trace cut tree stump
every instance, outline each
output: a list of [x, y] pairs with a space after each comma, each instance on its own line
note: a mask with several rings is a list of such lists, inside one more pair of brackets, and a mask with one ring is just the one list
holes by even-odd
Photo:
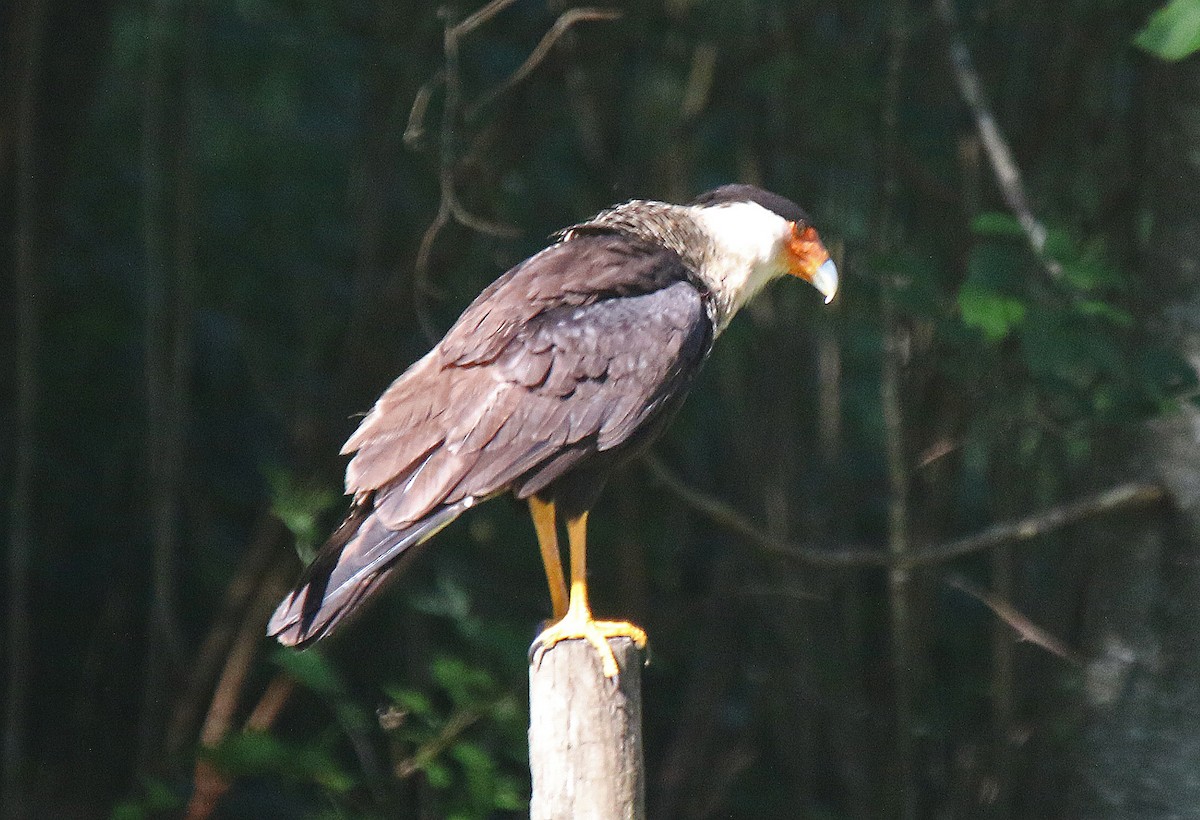
[[532, 787], [530, 820], [645, 820], [645, 807], [641, 712], [641, 673], [643, 654], [628, 637], [608, 640], [621, 671], [616, 681], [604, 677], [596, 650], [583, 639], [562, 641], [544, 652], [539, 661], [530, 665], [530, 721], [529, 738]]

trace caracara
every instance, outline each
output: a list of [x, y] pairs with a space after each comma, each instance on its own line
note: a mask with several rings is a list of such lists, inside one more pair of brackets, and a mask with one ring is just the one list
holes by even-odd
[[[565, 639], [582, 638], [594, 645], [610, 678], [619, 672], [605, 638], [623, 634], [643, 645], [645, 634], [630, 623], [593, 621], [586, 589], [586, 525], [588, 513], [614, 469], [653, 440], [680, 405], [712, 347], [735, 313], [769, 282], [787, 273], [812, 283], [830, 302], [839, 284], [836, 269], [805, 212], [790, 200], [749, 185], [728, 185], [710, 191], [686, 206], [634, 200], [564, 230], [552, 245], [505, 273], [475, 299], [436, 347], [390, 385], [341, 450], [352, 456], [344, 483], [353, 503], [348, 515], [270, 619], [269, 632], [284, 644], [302, 646], [324, 637], [382, 586], [408, 551], [427, 540], [469, 508], [508, 491], [528, 501], [545, 568], [555, 620], [537, 639], [542, 650]], [[565, 522], [569, 543], [571, 586], [566, 586], [557, 539], [558, 520]]]

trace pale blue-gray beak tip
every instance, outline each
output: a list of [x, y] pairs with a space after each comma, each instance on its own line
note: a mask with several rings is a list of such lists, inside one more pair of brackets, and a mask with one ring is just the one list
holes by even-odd
[[837, 269], [832, 259], [827, 259], [818, 269], [812, 279], [812, 284], [820, 293], [824, 295], [826, 304], [830, 303], [834, 298], [838, 289], [839, 282]]

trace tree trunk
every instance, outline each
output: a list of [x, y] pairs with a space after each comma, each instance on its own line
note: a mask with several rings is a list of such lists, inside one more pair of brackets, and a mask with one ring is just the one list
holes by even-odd
[[[1088, 662], [1085, 672], [1085, 722], [1076, 769], [1075, 815], [1093, 818], [1194, 816], [1200, 804], [1200, 557], [1200, 410], [1187, 402], [1179, 410], [1150, 423], [1115, 445], [1105, 471], [1136, 471], [1166, 486], [1171, 507], [1123, 517], [1096, 530], [1089, 552], [1096, 558], [1086, 615]], [[1136, 293], [1145, 300], [1146, 317], [1155, 336], [1168, 342], [1196, 369], [1200, 368], [1200, 61], [1195, 58], [1162, 70], [1154, 139], [1149, 160], [1152, 181], [1148, 206], [1153, 221], [1145, 267]]]

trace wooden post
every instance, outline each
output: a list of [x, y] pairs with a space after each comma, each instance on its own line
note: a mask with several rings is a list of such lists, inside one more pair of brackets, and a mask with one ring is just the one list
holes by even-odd
[[530, 820], [645, 820], [645, 806], [641, 714], [641, 679], [642, 653], [629, 638], [613, 638], [608, 641], [621, 670], [617, 682], [604, 677], [596, 650], [584, 640], [574, 639], [560, 642], [543, 653], [538, 662], [530, 665], [530, 722], [529, 739], [532, 782]]

